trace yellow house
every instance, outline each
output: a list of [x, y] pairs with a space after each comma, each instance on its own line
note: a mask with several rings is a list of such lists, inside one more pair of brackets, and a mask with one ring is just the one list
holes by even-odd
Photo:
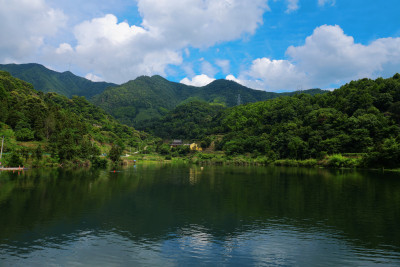
[[188, 146], [190, 146], [190, 150], [195, 151], [202, 151], [202, 148], [195, 143], [193, 143]]

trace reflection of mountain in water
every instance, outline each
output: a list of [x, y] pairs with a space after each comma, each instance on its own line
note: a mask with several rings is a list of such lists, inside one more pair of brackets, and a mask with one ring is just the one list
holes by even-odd
[[396, 223], [400, 221], [400, 181], [386, 174], [346, 171], [331, 171], [318, 169], [262, 168], [209, 167], [162, 165], [156, 166], [140, 166], [117, 173], [102, 171], [34, 171], [21, 174], [0, 174], [0, 244], [14, 239], [15, 247], [29, 240], [51, 239], [55, 243], [69, 242], [68, 238], [90, 231], [101, 233], [112, 232], [135, 242], [165, 240], [179, 236], [185, 236], [185, 229], [198, 229], [198, 235], [212, 236], [212, 240], [225, 240], [257, 231], [288, 231], [334, 235], [361, 246], [371, 248], [387, 245], [399, 250], [400, 233]]

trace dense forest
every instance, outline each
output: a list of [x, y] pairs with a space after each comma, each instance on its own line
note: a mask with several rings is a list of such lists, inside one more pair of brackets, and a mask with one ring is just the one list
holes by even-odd
[[0, 135], [5, 137], [4, 152], [16, 153], [24, 157], [29, 157], [29, 154], [36, 155], [41, 158], [44, 151], [51, 153], [52, 159], [57, 163], [76, 160], [88, 160], [97, 161], [102, 149], [113, 144], [121, 149], [128, 145], [132, 146], [148, 138], [147, 134], [139, 132], [132, 128], [121, 124], [112, 117], [99, 108], [90, 103], [83, 97], [74, 97], [70, 99], [55, 93], [44, 93], [34, 90], [31, 84], [15, 78], [6, 72], [0, 71]]
[[[93, 97], [91, 101], [108, 112], [121, 122], [139, 129], [144, 129], [147, 123], [146, 121], [161, 117], [179, 105], [194, 101], [203, 101], [212, 104], [219, 104], [227, 107], [231, 107], [240, 104], [250, 103], [260, 101], [276, 98], [280, 96], [286, 96], [298, 94], [300, 92], [280, 93], [267, 92], [251, 89], [232, 81], [224, 80], [217, 80], [203, 87], [195, 87], [169, 81], [159, 76], [148, 77], [143, 76], [120, 86], [107, 88], [104, 92]], [[310, 89], [302, 92], [312, 95], [325, 92], [323, 90], [317, 89]]]
[[299, 92], [274, 93], [250, 89], [235, 82], [224, 80], [217, 80], [203, 87], [188, 86], [183, 84], [169, 81], [157, 75], [151, 77], [142, 76], [121, 85], [103, 82], [94, 82], [75, 75], [68, 71], [60, 73], [49, 69], [39, 64], [31, 63], [29, 64], [0, 64], [0, 69], [8, 72], [15, 77], [32, 84], [35, 90], [46, 93], [54, 92], [69, 98], [76, 96], [84, 96], [90, 101], [110, 114], [122, 123], [143, 130], [149, 120], [161, 117], [177, 106], [193, 101], [202, 101], [214, 104], [220, 104], [228, 107], [270, 99], [282, 96], [289, 96], [303, 92], [312, 95], [325, 92], [319, 89], [311, 89]]
[[[400, 73], [391, 78], [365, 79], [353, 81], [331, 92], [315, 89], [299, 92], [276, 94], [252, 90], [230, 81], [218, 80], [204, 87], [193, 87], [170, 82], [159, 76], [148, 77], [143, 76], [122, 86], [110, 87], [92, 99], [96, 106], [81, 96], [66, 97], [55, 93], [45, 93], [35, 90], [31, 84], [13, 77], [9, 73], [0, 71], [0, 136], [5, 136], [5, 152], [16, 154], [15, 158], [32, 157], [41, 158], [44, 152], [50, 153], [53, 163], [88, 160], [98, 163], [100, 154], [109, 152], [109, 157], [117, 161], [125, 148], [144, 149], [148, 152], [156, 152], [169, 157], [191, 153], [188, 149], [170, 149], [169, 142], [173, 139], [182, 139], [188, 142], [196, 142], [209, 153], [223, 154], [227, 158], [242, 156], [259, 159], [266, 163], [277, 162], [284, 160], [305, 161], [312, 159], [322, 161], [328, 157], [337, 161], [333, 166], [387, 167], [394, 168], [400, 166]], [[137, 124], [140, 131], [120, 123]], [[106, 109], [119, 120], [108, 114], [102, 108]], [[267, 100], [257, 101], [264, 96]]]
[[355, 156], [362, 156], [362, 165], [367, 166], [382, 166], [395, 167], [400, 165], [400, 74], [388, 79], [379, 78], [375, 80], [365, 79], [351, 82], [334, 91], [313, 96], [306, 94], [299, 94], [289, 97], [280, 97], [275, 99], [228, 108], [197, 102], [179, 106], [161, 119], [153, 120], [146, 123], [146, 130], [163, 138], [169, 138], [196, 139], [200, 141], [207, 141], [213, 136], [215, 147], [229, 155], [250, 154], [254, 156], [263, 155], [273, 160], [290, 158], [299, 160], [311, 158], [321, 158], [329, 154], [346, 154]]

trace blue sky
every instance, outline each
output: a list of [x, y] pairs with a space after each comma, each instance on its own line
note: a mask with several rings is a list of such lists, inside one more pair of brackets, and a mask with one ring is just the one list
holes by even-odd
[[269, 91], [288, 91], [311, 88], [335, 88], [354, 79], [364, 78], [390, 77], [400, 70], [400, 4], [395, 0], [241, 0], [70, 0], [0, 0], [0, 63], [21, 63], [36, 62], [58, 71], [70, 70], [76, 74], [94, 80], [123, 83], [142, 75], [160, 75], [170, 80], [198, 86], [205, 85], [214, 79], [229, 78], [252, 88]]

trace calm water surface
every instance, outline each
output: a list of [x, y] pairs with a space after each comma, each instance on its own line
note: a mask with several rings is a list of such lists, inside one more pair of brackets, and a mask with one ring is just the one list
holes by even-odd
[[250, 265], [287, 266], [349, 266], [400, 265], [400, 175], [395, 173], [363, 172], [335, 170], [288, 168], [210, 167], [163, 165], [138, 165], [115, 173], [103, 170], [88, 170], [68, 171], [60, 170], [30, 171], [23, 173], [0, 173], [0, 266], [169, 266], [208, 265], [246, 266]]

